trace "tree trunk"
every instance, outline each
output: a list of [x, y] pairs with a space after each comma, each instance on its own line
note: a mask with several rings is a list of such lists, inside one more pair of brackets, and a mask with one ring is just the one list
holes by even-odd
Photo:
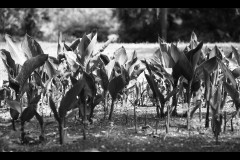
[[160, 20], [161, 24], [161, 36], [166, 42], [167, 40], [167, 29], [168, 21], [167, 17], [168, 13], [168, 8], [161, 8]]

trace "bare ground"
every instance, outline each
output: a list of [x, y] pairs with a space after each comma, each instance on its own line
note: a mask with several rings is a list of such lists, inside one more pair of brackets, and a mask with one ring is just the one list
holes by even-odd
[[[78, 120], [73, 117], [69, 119], [66, 125], [68, 127], [67, 134], [68, 135], [67, 144], [60, 146], [58, 142], [58, 136], [57, 123], [52, 123], [46, 127], [45, 133], [46, 139], [42, 144], [22, 145], [19, 144], [19, 138], [20, 132], [15, 132], [11, 131], [11, 126], [8, 120], [9, 116], [5, 113], [1, 112], [0, 117], [1, 122], [0, 127], [0, 151], [29, 152], [111, 152], [191, 152], [227, 152], [240, 151], [240, 140], [238, 120], [234, 119], [233, 123], [235, 131], [231, 132], [230, 121], [227, 125], [227, 129], [225, 133], [222, 132], [219, 138], [220, 143], [216, 145], [211, 129], [205, 129], [204, 127], [205, 109], [203, 109], [203, 119], [200, 124], [198, 114], [196, 112], [192, 121], [192, 127], [189, 132], [186, 128], [186, 118], [172, 117], [170, 123], [170, 132], [166, 135], [165, 128], [165, 120], [160, 120], [156, 133], [155, 108], [137, 108], [137, 134], [135, 131], [133, 117], [132, 107], [128, 107], [128, 111], [119, 107], [114, 111], [113, 124], [107, 120], [103, 121], [102, 107], [100, 105], [95, 112], [95, 119], [93, 124], [88, 126], [87, 133], [87, 139], [83, 141], [82, 130], [82, 126], [79, 120]], [[26, 129], [32, 139], [38, 139], [40, 131], [37, 121], [34, 119], [26, 125]], [[53, 117], [45, 117], [45, 122], [53, 121]], [[180, 106], [180, 110], [182, 111], [185, 109]], [[145, 123], [145, 115], [147, 115], [147, 120]], [[126, 119], [126, 113], [128, 113], [128, 119]], [[230, 108], [229, 113], [232, 112]]]

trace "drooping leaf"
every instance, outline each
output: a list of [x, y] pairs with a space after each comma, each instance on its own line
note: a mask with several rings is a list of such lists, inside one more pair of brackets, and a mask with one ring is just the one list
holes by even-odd
[[26, 34], [24, 37], [24, 39], [21, 45], [23, 52], [27, 55], [28, 59], [33, 58], [31, 57], [35, 57], [41, 54], [45, 54], [44, 53], [41, 47], [38, 42], [33, 39], [33, 38]]
[[123, 90], [125, 86], [123, 77], [121, 76], [123, 75], [119, 75], [119, 76], [113, 78], [109, 83], [108, 89], [111, 96], [114, 101], [116, 99], [119, 92]]
[[59, 116], [61, 119], [65, 117], [67, 113], [67, 110], [68, 112], [70, 107], [71, 109], [71, 105], [75, 100], [79, 94], [82, 90], [85, 84], [82, 80], [81, 78], [74, 86], [70, 89], [62, 99], [60, 104], [59, 111]]
[[229, 79], [234, 87], [237, 88], [237, 84], [235, 79], [233, 75], [232, 74], [232, 73], [220, 59], [218, 59], [218, 64], [220, 65], [221, 69], [224, 74], [225, 77]]
[[19, 113], [21, 113], [21, 107], [20, 102], [14, 100], [6, 99], [6, 102], [8, 106]]
[[120, 65], [120, 66], [124, 65], [128, 60], [127, 54], [125, 49], [126, 48], [122, 47], [118, 49], [114, 52], [114, 55], [117, 63], [118, 62]]
[[28, 60], [24, 63], [22, 68], [20, 72], [17, 76], [16, 79], [19, 83], [20, 84], [20, 88], [23, 87], [24, 84], [27, 80], [33, 71], [44, 64], [47, 60], [48, 59], [48, 55], [44, 54], [40, 54], [42, 55], [39, 55]]
[[28, 56], [23, 53], [25, 52], [22, 52], [14, 42], [13, 43], [12, 37], [11, 37], [7, 34], [5, 34], [5, 37], [7, 44], [8, 47], [12, 58], [15, 62], [17, 64], [23, 65], [26, 60], [29, 59], [26, 57]]

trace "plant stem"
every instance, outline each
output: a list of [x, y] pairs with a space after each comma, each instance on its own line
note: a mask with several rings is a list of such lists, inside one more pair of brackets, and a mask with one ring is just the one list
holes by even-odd
[[59, 132], [60, 144], [63, 145], [64, 143], [64, 135], [63, 128], [63, 124], [62, 120], [60, 120], [59, 125]]
[[205, 124], [205, 128], [209, 128], [209, 114], [210, 106], [210, 102], [208, 101], [206, 101], [206, 104], [207, 110]]
[[109, 119], [107, 120], [111, 121], [112, 120], [112, 116], [114, 108], [114, 105], [115, 99], [112, 99], [111, 107], [109, 117]]
[[190, 126], [191, 128], [190, 123], [190, 111], [191, 97], [191, 91], [192, 81], [191, 79], [188, 85], [187, 96], [188, 103], [187, 118], [187, 129], [190, 130]]
[[136, 104], [134, 102], [134, 123], [135, 129], [135, 133], [137, 133], [137, 126], [136, 113]]
[[169, 105], [167, 105], [167, 112], [166, 125], [166, 132], [168, 135], [169, 131], [169, 124], [170, 118], [169, 109]]

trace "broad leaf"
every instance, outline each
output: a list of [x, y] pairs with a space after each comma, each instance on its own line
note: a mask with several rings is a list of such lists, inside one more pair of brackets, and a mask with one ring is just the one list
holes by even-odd
[[224, 74], [225, 77], [229, 79], [234, 87], [237, 88], [237, 84], [235, 79], [233, 75], [232, 74], [232, 73], [219, 58], [218, 60], [218, 64], [220, 65], [221, 69]]
[[75, 40], [74, 40], [69, 47], [70, 47], [72, 51], [75, 51], [77, 48], [81, 40], [79, 38]]
[[78, 69], [80, 65], [77, 63], [77, 56], [74, 52], [70, 51], [66, 52], [65, 51], [65, 55], [70, 68], [72, 72], [76, 72]]
[[41, 96], [42, 95], [38, 95], [34, 97], [29, 103], [30, 105], [34, 105], [38, 104], [39, 100], [40, 102]]
[[216, 45], [215, 46], [210, 52], [209, 55], [209, 59], [210, 59], [216, 56], [218, 58], [222, 60], [223, 58], [223, 57], [222, 53]]
[[10, 115], [12, 119], [13, 120], [17, 120], [19, 117], [20, 113], [14, 109], [10, 108]]
[[36, 110], [35, 109], [35, 105], [30, 105], [25, 109], [24, 110], [21, 115], [20, 118], [22, 123], [29, 122], [35, 115]]
[[[165, 68], [173, 68], [173, 67], [175, 64], [174, 60], [172, 59], [171, 55], [170, 51], [171, 53], [170, 45], [165, 42], [159, 38], [160, 48], [159, 53], [161, 54], [157, 57], [160, 58], [161, 56], [163, 57], [164, 65]], [[157, 56], [156, 54], [154, 58]]]
[[200, 79], [204, 79], [204, 75], [203, 71], [204, 67], [208, 73], [209, 74], [210, 74], [217, 69], [218, 65], [217, 57], [214, 57], [204, 62], [197, 67], [195, 71], [195, 75], [199, 77]]
[[233, 53], [236, 59], [239, 66], [240, 66], [240, 54], [239, 54], [237, 49], [235, 47], [231, 46], [232, 48]]
[[99, 78], [100, 76], [101, 82], [102, 83], [100, 83], [104, 91], [107, 91], [109, 83], [109, 81], [108, 77], [107, 72], [104, 67], [101, 67], [98, 71], [98, 73], [97, 71]]
[[218, 87], [214, 94], [213, 95], [213, 96], [210, 101], [210, 105], [214, 113], [219, 113], [220, 106], [222, 101], [221, 96], [222, 98], [221, 94], [221, 90], [219, 85]]
[[6, 99], [6, 102], [8, 106], [19, 113], [21, 113], [21, 107], [20, 102], [14, 100]]
[[232, 75], [233, 75], [235, 79], [240, 77], [240, 67], [237, 68], [232, 71]]
[[200, 42], [195, 49], [190, 50], [186, 55], [190, 63], [192, 64], [193, 70], [195, 70], [198, 62], [201, 55], [201, 50], [203, 46], [203, 42]]
[[134, 51], [129, 58], [129, 61], [126, 63], [126, 67], [125, 67], [128, 72], [130, 73], [130, 69], [131, 71], [132, 69], [133, 68], [135, 63], [136, 63], [138, 59], [136, 51], [134, 49]]
[[189, 82], [192, 79], [193, 75], [193, 68], [192, 66], [183, 52], [181, 52], [173, 43], [171, 46], [171, 55], [173, 59], [176, 64], [175, 66], [179, 68], [180, 74], [183, 75]]
[[60, 118], [56, 108], [56, 106], [53, 100], [52, 101], [52, 96], [49, 96], [49, 107], [50, 107], [54, 114], [55, 119], [59, 122], [57, 123], [60, 123]]
[[120, 65], [120, 66], [124, 65], [128, 60], [127, 54], [125, 49], [126, 48], [122, 47], [118, 49], [114, 52], [114, 55], [117, 63], [118, 62]]
[[93, 33], [92, 33], [88, 35], [84, 35], [78, 47], [79, 49], [79, 55], [81, 56], [80, 61], [81, 64], [86, 67], [86, 65], [94, 51], [96, 43], [97, 43], [97, 35], [96, 33], [93, 37]]
[[106, 72], [107, 71], [108, 80], [110, 80], [114, 66], [115, 66], [116, 60], [114, 59], [115, 60], [111, 60], [105, 67]]
[[143, 73], [143, 71], [147, 68], [143, 67], [141, 69], [140, 65], [136, 65], [134, 68], [134, 69], [130, 74], [130, 80], [132, 80], [138, 78], [141, 73]]
[[5, 34], [5, 37], [7, 44], [8, 47], [12, 58], [15, 62], [17, 64], [23, 65], [26, 60], [29, 59], [26, 57], [28, 56], [23, 53], [25, 52], [20, 51], [20, 50], [17, 45], [13, 42], [12, 38], [7, 34]]
[[100, 58], [103, 62], [105, 66], [110, 62], [110, 60], [108, 56], [103, 54], [100, 54]]
[[240, 102], [240, 100], [239, 97], [240, 99], [239, 94], [236, 88], [233, 88], [235, 87], [225, 82], [223, 82], [224, 89], [225, 89], [234, 102]]
[[20, 72], [16, 78], [16, 79], [19, 83], [20, 84], [20, 88], [23, 87], [24, 84], [30, 76], [34, 70], [41, 66], [47, 61], [48, 57], [48, 55], [44, 54], [40, 54], [42, 55], [39, 55], [28, 60], [24, 63], [22, 68]]
[[12, 58], [10, 52], [6, 51], [5, 49], [1, 49], [0, 52], [0, 56], [4, 61], [5, 59], [5, 61], [9, 67], [13, 70], [14, 74], [16, 74], [17, 70], [16, 71], [16, 66], [15, 62]]
[[119, 92], [123, 90], [125, 86], [123, 77], [120, 75], [121, 76], [114, 77], [110, 82], [108, 88], [110, 94], [113, 100], [114, 100], [116, 99]]
[[204, 96], [206, 97], [203, 97], [207, 100], [205, 101], [208, 101], [210, 100], [211, 92], [211, 85], [210, 76], [206, 69], [204, 67], [203, 69], [204, 76], [205, 90], [205, 95]]
[[95, 97], [96, 93], [97, 93], [97, 89], [96, 87], [94, 78], [92, 74], [89, 74], [85, 72], [83, 72], [83, 79], [85, 80], [86, 84], [85, 86], [84, 84], [84, 92], [85, 96]]
[[165, 101], [164, 97], [161, 93], [156, 82], [151, 75], [149, 75], [145, 74], [146, 79], [150, 87], [153, 92], [153, 94], [154, 98], [158, 98], [160, 100], [161, 104], [165, 103]]
[[24, 53], [28, 56], [28, 60], [29, 59], [33, 57], [35, 57], [41, 54], [45, 54], [44, 53], [41, 47], [38, 42], [33, 39], [33, 38], [26, 34], [23, 41], [21, 46], [23, 51], [24, 51]]
[[70, 107], [71, 109], [71, 104], [74, 102], [77, 97], [82, 90], [85, 84], [85, 82], [84, 84], [81, 78], [74, 86], [70, 89], [62, 99], [60, 104], [59, 111], [59, 116], [61, 119], [65, 117], [67, 113], [67, 110], [68, 112]]
[[95, 97], [93, 105], [94, 107], [98, 105], [99, 103], [100, 105], [100, 101], [101, 103], [104, 99], [104, 97], [100, 94], [99, 94]]

